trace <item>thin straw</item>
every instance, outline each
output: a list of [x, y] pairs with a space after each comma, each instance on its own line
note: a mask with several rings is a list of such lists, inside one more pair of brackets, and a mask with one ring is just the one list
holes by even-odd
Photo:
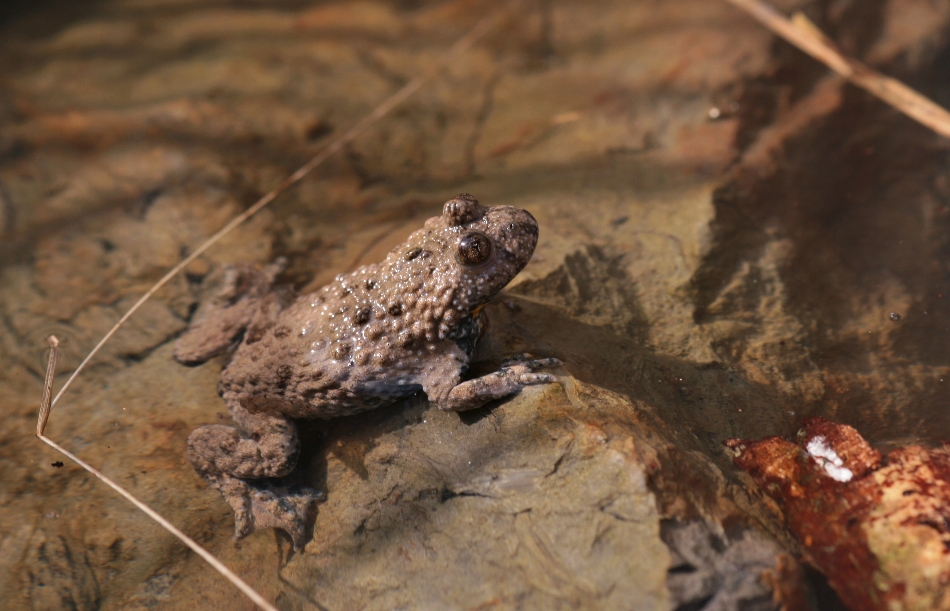
[[950, 112], [923, 95], [897, 80], [882, 74], [854, 59], [843, 55], [829, 39], [810, 21], [799, 12], [790, 20], [774, 8], [761, 0], [725, 0], [749, 14], [773, 32], [824, 64], [843, 77], [940, 135], [950, 138]]
[[36, 436], [42, 438], [48, 421], [52, 406], [50, 399], [55, 375], [55, 371], [58, 358], [60, 341], [55, 335], [49, 335], [46, 340], [50, 347], [50, 351], [44, 384], [42, 399], [37, 421]]

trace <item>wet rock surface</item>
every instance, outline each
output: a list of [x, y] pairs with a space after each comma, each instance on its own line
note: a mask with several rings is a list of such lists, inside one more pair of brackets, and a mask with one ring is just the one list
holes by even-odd
[[[47, 433], [117, 480], [205, 545], [282, 609], [415, 608], [490, 609], [823, 609], [835, 604], [795, 560], [805, 551], [768, 500], [733, 467], [722, 439], [793, 438], [805, 416], [819, 414], [847, 424], [880, 449], [950, 439], [947, 413], [950, 186], [946, 142], [833, 77], [726, 4], [702, 1], [604, 2], [527, 2], [445, 73], [267, 210], [200, 257], [121, 330], [56, 408]], [[0, 13], [0, 290], [0, 598], [10, 610], [248, 608], [249, 602], [169, 536], [96, 481], [32, 438], [48, 333], [66, 338], [60, 382], [131, 303], [180, 258], [408, 80], [426, 69], [489, 8], [484, 3], [104, 0], [96, 3], [20, 5]], [[508, 355], [526, 352], [564, 360], [560, 386], [533, 389], [470, 414], [442, 414], [420, 397], [368, 414], [306, 426], [299, 482], [326, 489], [308, 546], [297, 554], [278, 533], [259, 533], [234, 545], [230, 508], [190, 469], [183, 451], [190, 430], [226, 417], [215, 388], [224, 360], [189, 369], [173, 363], [171, 342], [188, 323], [210, 275], [225, 263], [289, 261], [281, 279], [307, 291], [359, 264], [377, 260], [458, 192], [471, 192], [486, 204], [525, 207], [539, 220], [541, 238], [533, 261], [486, 311], [489, 325], [477, 355], [488, 372]], [[802, 8], [847, 51], [947, 102], [947, 1], [892, 0], [861, 3], [778, 3], [786, 11]]]

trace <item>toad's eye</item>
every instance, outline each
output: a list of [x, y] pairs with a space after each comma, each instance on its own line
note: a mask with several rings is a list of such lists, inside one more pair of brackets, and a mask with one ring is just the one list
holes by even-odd
[[485, 234], [473, 232], [465, 235], [459, 242], [458, 247], [458, 257], [461, 263], [465, 265], [477, 265], [483, 263], [489, 259], [492, 253], [492, 242]]

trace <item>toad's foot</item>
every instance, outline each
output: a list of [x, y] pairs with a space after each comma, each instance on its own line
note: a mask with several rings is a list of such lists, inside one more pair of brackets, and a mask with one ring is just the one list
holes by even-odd
[[496, 400], [520, 391], [524, 386], [559, 382], [557, 376], [544, 373], [536, 373], [537, 369], [562, 365], [560, 360], [553, 358], [530, 360], [525, 356], [505, 361], [498, 371], [457, 385], [437, 404], [440, 409], [448, 411], [462, 411], [477, 408], [492, 400]]
[[294, 550], [301, 550], [305, 542], [307, 527], [312, 510], [316, 503], [326, 500], [324, 493], [307, 488], [285, 488], [266, 480], [248, 481], [223, 475], [210, 480], [211, 485], [219, 490], [234, 510], [235, 518], [234, 540], [239, 540], [257, 531], [272, 528], [281, 528], [292, 538]]
[[534, 371], [538, 369], [549, 367], [557, 367], [563, 365], [563, 362], [556, 358], [549, 358], [535, 359], [532, 355], [525, 353], [505, 359], [501, 364], [501, 369], [520, 367], [525, 367], [529, 371]]
[[301, 547], [310, 507], [321, 494], [310, 490], [300, 492], [284, 489], [272, 483], [273, 479], [285, 476], [293, 470], [299, 453], [299, 443], [296, 426], [292, 420], [280, 414], [252, 414], [242, 407], [238, 397], [227, 391], [224, 396], [232, 416], [241, 429], [222, 425], [211, 425], [199, 427], [189, 436], [187, 454], [196, 471], [214, 487], [220, 491], [234, 510], [236, 523], [235, 538], [239, 539], [257, 530], [272, 527], [282, 528], [290, 534], [297, 549]]

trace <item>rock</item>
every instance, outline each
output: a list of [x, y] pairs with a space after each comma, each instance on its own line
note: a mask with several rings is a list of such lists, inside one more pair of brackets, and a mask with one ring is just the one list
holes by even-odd
[[[619, 397], [606, 394], [593, 404], [575, 405], [561, 389], [530, 389], [503, 405], [460, 417], [440, 412], [419, 402], [394, 414], [367, 415], [361, 423], [334, 423], [325, 440], [332, 453], [313, 467], [326, 473], [326, 490], [336, 490], [320, 508], [312, 542], [284, 568], [284, 575], [295, 587], [330, 607], [368, 604], [370, 608], [388, 608], [394, 604], [436, 608], [456, 605], [463, 599], [476, 606], [495, 600], [522, 600], [526, 608], [555, 609], [591, 605], [607, 609], [662, 609], [668, 606], [665, 584], [666, 549], [659, 537], [655, 506], [633, 437], [613, 436], [581, 416], [586, 411], [610, 412], [616, 418], [631, 407]], [[435, 566], [467, 566], [464, 579], [453, 571], [436, 571]], [[366, 602], [365, 591], [391, 591], [390, 595]], [[397, 585], [391, 566], [401, 566]], [[631, 546], [642, 552], [631, 556]]]

